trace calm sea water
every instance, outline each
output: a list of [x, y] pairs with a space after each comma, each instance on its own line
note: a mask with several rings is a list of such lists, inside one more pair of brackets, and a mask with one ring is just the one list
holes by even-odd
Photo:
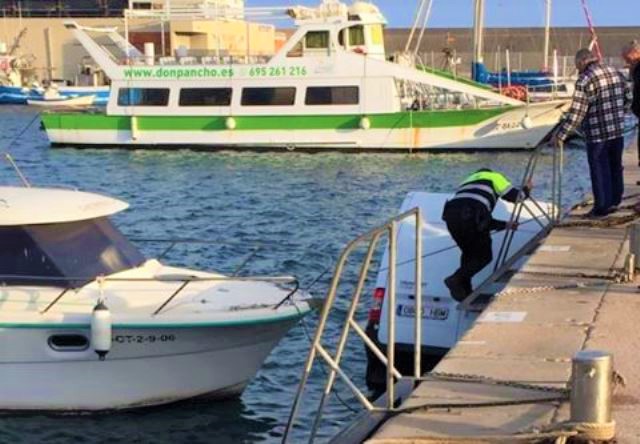
[[[167, 262], [205, 269], [232, 270], [250, 246], [260, 242], [265, 246], [245, 272], [265, 274], [294, 274], [307, 286], [332, 264], [347, 241], [394, 216], [407, 192], [414, 190], [449, 193], [466, 174], [482, 166], [500, 169], [519, 182], [528, 159], [528, 153], [479, 153], [430, 155], [380, 154], [221, 153], [197, 153], [186, 151], [144, 151], [51, 149], [36, 120], [15, 143], [8, 143], [29, 124], [35, 115], [25, 107], [4, 107], [0, 109], [0, 150], [10, 152], [33, 184], [71, 187], [107, 194], [129, 201], [132, 208], [114, 218], [123, 231], [133, 237], [184, 237], [215, 240], [222, 239], [245, 245], [222, 245], [192, 246], [173, 250]], [[11, 415], [0, 416], [0, 443], [132, 442], [203, 443], [277, 442], [281, 436], [310, 344], [301, 325], [291, 330], [266, 361], [241, 398], [222, 402], [194, 402], [137, 412], [84, 416]], [[567, 150], [564, 195], [574, 203], [590, 189], [585, 153], [579, 149]], [[348, 423], [353, 413], [332, 397], [320, 434], [327, 438]], [[362, 387], [365, 361], [362, 345], [352, 340], [347, 350], [347, 370]], [[310, 425], [311, 404], [325, 380], [317, 368], [297, 432], [300, 436]], [[543, 199], [549, 192], [551, 158], [548, 154], [541, 161], [534, 194]], [[0, 184], [19, 184], [9, 167], [0, 164]], [[329, 272], [310, 289], [317, 296], [324, 296], [331, 276]], [[344, 386], [337, 386], [344, 400], [354, 408], [359, 408]], [[329, 337], [336, 337], [341, 309], [330, 324]], [[144, 244], [143, 249], [149, 255], [157, 254], [160, 247]], [[311, 316], [305, 321], [311, 334], [315, 328], [316, 316]], [[348, 270], [346, 283], [353, 283], [355, 270]], [[366, 318], [366, 306], [359, 315]]]

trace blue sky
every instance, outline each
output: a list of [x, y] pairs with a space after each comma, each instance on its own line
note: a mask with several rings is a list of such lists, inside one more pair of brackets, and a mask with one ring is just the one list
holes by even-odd
[[[544, 26], [544, 0], [486, 0], [486, 23], [488, 27], [527, 26]], [[596, 26], [640, 26], [640, 0], [587, 0]], [[473, 0], [433, 0], [433, 11], [430, 23], [431, 27], [465, 27], [471, 25]], [[386, 16], [391, 27], [406, 26], [411, 24], [419, 0], [374, 0]], [[553, 0], [553, 26], [585, 26], [585, 19], [581, 5], [581, 0]], [[246, 0], [246, 6], [272, 6], [278, 4], [291, 5], [300, 4], [312, 6], [318, 4], [320, 0]]]

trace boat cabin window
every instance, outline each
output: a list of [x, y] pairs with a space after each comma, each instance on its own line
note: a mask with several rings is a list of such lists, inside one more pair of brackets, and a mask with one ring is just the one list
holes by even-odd
[[349, 28], [349, 46], [361, 46], [365, 45], [365, 41], [364, 28], [362, 25], [358, 25]]
[[309, 31], [305, 36], [305, 45], [306, 49], [328, 49], [330, 40], [328, 31]]
[[287, 57], [302, 57], [303, 55], [303, 42], [304, 41], [300, 40], [291, 48], [287, 54]]
[[338, 42], [340, 46], [346, 49], [347, 45], [347, 41], [346, 43], [345, 38], [346, 31], [347, 30], [343, 29], [339, 31], [338, 36]]
[[295, 104], [296, 87], [271, 87], [266, 88], [248, 87], [250, 88], [243, 88], [241, 102], [242, 106], [290, 106]]
[[0, 227], [0, 285], [15, 285], [52, 286], [66, 288], [77, 288], [101, 275], [105, 276], [138, 266], [145, 261], [144, 255], [130, 243], [107, 218], [103, 217], [84, 221], [50, 224]]
[[184, 88], [180, 90], [179, 105], [182, 106], [230, 106], [231, 102], [232, 92], [232, 88]]
[[359, 105], [359, 87], [355, 86], [337, 86], [335, 87], [308, 87], [306, 91], [305, 104], [308, 105]]
[[118, 106], [167, 106], [168, 104], [170, 90], [167, 88], [120, 88], [118, 92]]

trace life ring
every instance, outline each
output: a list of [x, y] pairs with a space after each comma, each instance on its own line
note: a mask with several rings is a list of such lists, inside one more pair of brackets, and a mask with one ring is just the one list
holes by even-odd
[[514, 99], [522, 101], [526, 101], [528, 96], [527, 91], [525, 87], [520, 85], [513, 85], [502, 88], [501, 93], [506, 96]]

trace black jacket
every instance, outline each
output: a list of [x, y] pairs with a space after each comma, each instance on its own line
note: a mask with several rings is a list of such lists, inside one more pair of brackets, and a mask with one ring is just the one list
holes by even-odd
[[632, 111], [634, 115], [640, 118], [640, 62], [637, 62], [631, 69], [631, 78], [633, 82], [633, 92]]

